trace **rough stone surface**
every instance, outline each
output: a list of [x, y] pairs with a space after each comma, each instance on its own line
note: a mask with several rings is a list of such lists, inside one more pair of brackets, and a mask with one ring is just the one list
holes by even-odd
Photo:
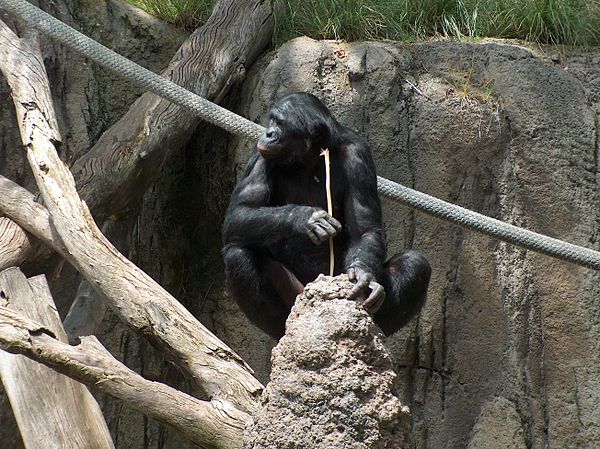
[[352, 286], [344, 274], [335, 278], [321, 276], [314, 282], [307, 285], [303, 294], [299, 296], [287, 321], [286, 334], [273, 350], [271, 380], [263, 395], [263, 409], [254, 427], [249, 433], [246, 447], [254, 449], [328, 449], [332, 448], [377, 449], [406, 447], [410, 416], [409, 412], [392, 393], [393, 384], [396, 376], [388, 352], [383, 344], [382, 335], [364, 309], [357, 303], [346, 299]]
[[[312, 92], [322, 99], [344, 124], [351, 126], [367, 137], [380, 175], [487, 215], [596, 250], [600, 249], [600, 126], [600, 52], [596, 49], [563, 48], [554, 60], [541, 48], [530, 49], [512, 42], [455, 43], [441, 42], [406, 44], [387, 42], [360, 43], [320, 42], [299, 37], [257, 63], [249, 73], [236, 111], [263, 124], [269, 105], [279, 96], [296, 89]], [[502, 447], [553, 448], [596, 447], [600, 438], [600, 273], [507, 245], [384, 200], [384, 216], [390, 254], [407, 247], [423, 252], [434, 266], [428, 302], [419, 318], [386, 342], [395, 359], [401, 400], [411, 408], [414, 448]], [[230, 148], [241, 167], [252, 147], [252, 142], [239, 141]], [[501, 428], [495, 429], [503, 410], [511, 410]], [[500, 409], [495, 398], [503, 398]]]
[[[455, 43], [338, 43], [297, 39], [261, 59], [249, 72], [245, 86], [225, 99], [226, 106], [252, 119], [262, 122], [273, 99], [294, 89], [317, 93], [343, 122], [359, 130], [370, 142], [379, 174], [485, 214], [588, 247], [600, 249], [600, 49], [558, 48], [531, 47], [509, 42]], [[594, 448], [600, 440], [600, 279], [597, 273], [499, 242], [384, 201], [384, 216], [390, 254], [404, 248], [416, 248], [428, 257], [434, 268], [428, 302], [419, 318], [385, 342], [393, 355], [400, 399], [412, 409], [412, 445], [417, 449], [459, 448], [463, 447]], [[129, 256], [167, 288], [253, 366], [262, 382], [268, 381], [271, 340], [254, 328], [224, 293], [219, 231], [235, 168], [241, 167], [254, 143], [236, 139], [208, 126], [201, 126], [187, 150], [176, 153], [146, 197]], [[124, 112], [140, 90], [48, 40], [45, 54], [64, 140], [62, 155], [69, 162], [80, 155]], [[54, 14], [153, 70], [160, 70], [184, 38], [164, 25], [143, 20], [113, 1], [44, 2]], [[186, 381], [149, 346], [109, 316], [98, 334], [117, 357], [144, 376], [190, 390]], [[101, 402], [118, 449], [176, 449], [190, 447], [169, 431], [105, 398]], [[11, 101], [0, 101], [0, 173], [30, 188], [31, 176], [19, 150], [19, 138]], [[66, 282], [69, 266], [50, 275], [63, 315], [75, 284]], [[0, 398], [0, 439], [16, 449], [15, 424], [7, 419], [5, 403]], [[0, 98], [8, 99], [8, 87], [0, 80]]]
[[526, 444], [518, 413], [513, 403], [505, 398], [500, 397], [492, 399], [484, 404], [475, 424], [466, 449], [526, 449]]

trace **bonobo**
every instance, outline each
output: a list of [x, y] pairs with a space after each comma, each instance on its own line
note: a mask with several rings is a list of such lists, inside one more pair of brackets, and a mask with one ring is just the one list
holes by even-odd
[[[377, 189], [375, 167], [366, 141], [354, 131], [338, 123], [329, 111], [314, 95], [307, 93], [291, 93], [278, 100], [271, 108], [267, 130], [258, 142], [232, 195], [225, 219], [223, 233], [223, 252], [229, 291], [252, 322], [271, 336], [279, 339], [284, 333], [286, 319], [297, 295], [302, 292], [304, 285], [323, 273], [329, 273], [329, 256], [328, 239], [333, 237], [336, 275], [345, 272], [355, 284], [349, 299], [362, 300], [365, 308], [387, 335], [394, 333], [418, 313], [425, 301], [431, 270], [427, 260], [416, 251], [406, 251], [394, 256], [384, 263], [386, 251], [383, 236], [381, 210]], [[321, 150], [330, 149], [333, 217], [326, 212], [325, 169]]]

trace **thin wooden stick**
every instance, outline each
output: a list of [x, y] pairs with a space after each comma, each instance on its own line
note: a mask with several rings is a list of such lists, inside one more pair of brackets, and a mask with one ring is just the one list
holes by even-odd
[[[331, 187], [330, 164], [330, 158], [329, 149], [325, 149], [321, 151], [321, 155], [325, 157], [326, 189], [328, 214], [333, 216], [333, 211], [331, 193]], [[334, 267], [335, 263], [334, 256], [333, 240], [332, 236], [329, 240], [330, 266], [329, 275], [332, 276], [334, 275]]]

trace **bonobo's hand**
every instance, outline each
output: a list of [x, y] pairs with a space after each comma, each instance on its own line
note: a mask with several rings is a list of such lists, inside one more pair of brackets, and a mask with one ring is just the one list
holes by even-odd
[[365, 309], [370, 313], [373, 314], [379, 310], [385, 299], [385, 291], [382, 285], [377, 282], [373, 274], [369, 273], [358, 267], [350, 267], [347, 271], [350, 281], [356, 283], [349, 295], [349, 299], [358, 300], [364, 300], [362, 304]]
[[326, 211], [319, 209], [315, 209], [308, 219], [304, 228], [306, 234], [314, 244], [318, 245], [330, 238], [335, 236], [342, 228], [341, 223], [326, 212]]

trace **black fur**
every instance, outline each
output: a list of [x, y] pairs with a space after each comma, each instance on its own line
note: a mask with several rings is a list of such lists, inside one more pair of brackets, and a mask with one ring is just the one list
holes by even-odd
[[[381, 208], [377, 190], [374, 164], [367, 143], [356, 132], [339, 124], [324, 105], [313, 95], [306, 93], [293, 93], [283, 97], [272, 106], [267, 130], [259, 140], [232, 195], [223, 228], [223, 251], [229, 290], [247, 316], [259, 327], [276, 339], [284, 334], [285, 321], [295, 297], [307, 282], [314, 280], [319, 273], [328, 273], [329, 257], [327, 239], [334, 235], [335, 275], [353, 268], [364, 297], [372, 298], [377, 290], [385, 291], [385, 299], [373, 317], [387, 335], [396, 331], [418, 313], [424, 303], [431, 270], [426, 259], [415, 251], [408, 251], [395, 256], [385, 263], [385, 248], [381, 220]], [[325, 169], [321, 149], [330, 149], [332, 179], [333, 217], [326, 213]]]

